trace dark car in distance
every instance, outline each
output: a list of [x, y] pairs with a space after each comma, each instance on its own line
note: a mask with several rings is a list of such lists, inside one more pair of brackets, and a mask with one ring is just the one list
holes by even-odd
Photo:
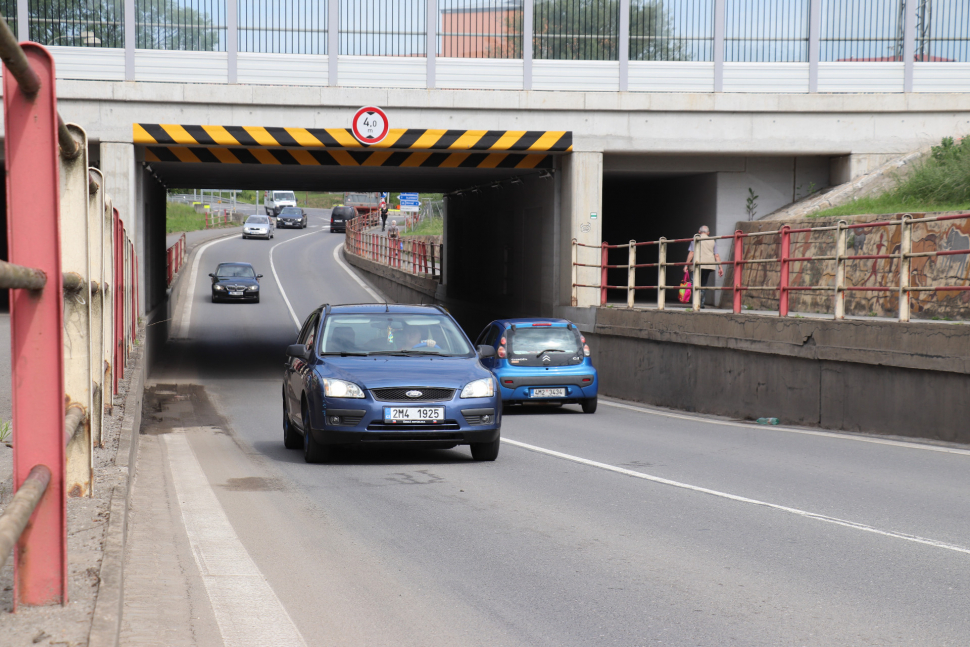
[[219, 264], [215, 272], [208, 275], [212, 280], [211, 290], [213, 303], [224, 301], [250, 301], [260, 303], [259, 280], [263, 275], [257, 274], [250, 263], [240, 262], [227, 262]]
[[346, 232], [346, 223], [357, 216], [357, 212], [354, 207], [342, 206], [338, 206], [333, 208], [331, 212], [330, 229], [331, 232]]
[[307, 216], [303, 209], [299, 207], [284, 207], [279, 213], [277, 217], [277, 228], [307, 228]]
[[404, 443], [447, 450], [458, 445], [469, 445], [474, 461], [494, 461], [499, 453], [502, 403], [496, 379], [480, 362], [480, 353], [487, 357], [495, 352], [491, 347], [474, 348], [454, 319], [440, 306], [363, 304], [359, 305], [320, 305], [305, 321], [295, 344], [288, 347], [282, 388], [284, 445], [291, 449], [303, 448], [305, 461], [314, 463], [330, 461], [338, 446]]

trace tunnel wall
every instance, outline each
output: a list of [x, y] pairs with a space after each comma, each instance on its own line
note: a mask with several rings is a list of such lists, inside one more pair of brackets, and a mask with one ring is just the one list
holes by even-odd
[[970, 387], [970, 327], [945, 324], [813, 319], [784, 319], [764, 316], [598, 308], [564, 314], [582, 322], [588, 337], [604, 395], [687, 411], [747, 419], [775, 417], [788, 424], [970, 443], [970, 398], [965, 397]]
[[166, 189], [143, 169], [137, 167], [135, 171], [135, 216], [137, 237], [135, 241], [138, 248], [141, 279], [141, 302], [144, 308], [143, 321], [145, 327], [145, 365], [150, 371], [168, 337], [171, 314], [166, 269]]

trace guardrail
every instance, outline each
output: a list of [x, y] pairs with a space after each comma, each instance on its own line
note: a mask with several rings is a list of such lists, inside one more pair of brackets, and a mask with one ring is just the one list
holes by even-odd
[[186, 236], [184, 232], [175, 244], [167, 248], [166, 253], [166, 266], [167, 286], [171, 286], [186, 259], [187, 254], [186, 247]]
[[138, 259], [118, 213], [104, 194], [102, 173], [89, 167], [87, 135], [81, 127], [63, 121], [57, 111], [53, 57], [37, 43], [18, 44], [5, 21], [0, 17], [0, 57], [4, 62], [3, 90], [9, 262], [0, 262], [0, 289], [10, 289], [11, 379], [14, 500], [0, 519], [0, 568], [14, 550], [15, 608], [20, 604], [36, 605], [67, 602], [67, 554], [66, 497], [92, 494], [94, 443], [102, 443], [103, 411], [111, 399], [110, 379], [113, 371], [115, 392], [137, 329]]
[[[666, 285], [666, 269], [670, 267], [689, 267], [692, 287], [691, 306], [695, 312], [701, 308], [700, 292], [708, 290], [731, 292], [733, 313], [742, 312], [742, 296], [747, 291], [776, 291], [779, 296], [778, 316], [788, 316], [791, 293], [801, 291], [832, 292], [834, 319], [845, 318], [845, 296], [850, 292], [894, 293], [898, 295], [898, 320], [908, 323], [911, 313], [910, 300], [913, 293], [926, 291], [939, 292], [970, 291], [970, 285], [950, 285], [918, 286], [911, 282], [911, 263], [913, 259], [970, 255], [970, 249], [913, 252], [913, 227], [934, 222], [970, 220], [970, 214], [962, 214], [920, 218], [907, 214], [897, 221], [893, 220], [852, 224], [840, 220], [836, 225], [793, 229], [786, 224], [777, 230], [746, 233], [739, 230], [732, 235], [704, 237], [698, 234], [691, 238], [673, 239], [639, 242], [632, 240], [626, 245], [585, 245], [572, 239], [572, 303], [578, 304], [578, 289], [598, 289], [600, 305], [607, 305], [607, 290], [626, 290], [628, 308], [634, 306], [636, 292], [642, 290], [657, 290], [657, 309], [665, 310], [667, 289], [680, 290], [680, 285]], [[695, 253], [692, 262], [667, 262], [668, 245], [694, 242], [695, 250], [701, 240], [715, 241], [732, 240], [733, 260], [702, 264], [726, 266], [732, 269], [730, 286], [701, 286], [702, 265]], [[873, 229], [901, 227], [898, 251], [884, 254], [848, 254], [847, 233], [859, 229]], [[846, 285], [846, 262], [861, 260], [898, 262], [898, 280], [896, 286]], [[793, 263], [835, 262], [835, 280], [829, 285], [790, 285], [790, 274]], [[835, 254], [806, 257], [792, 257], [791, 252], [794, 236], [833, 232]], [[779, 237], [779, 257], [744, 260], [744, 239], [771, 236]], [[778, 264], [779, 280], [777, 286], [743, 285], [743, 268], [758, 264]], [[637, 285], [636, 272], [638, 268], [657, 268], [657, 285]], [[637, 263], [637, 248], [652, 246], [658, 247], [658, 261], [654, 263]], [[600, 271], [600, 283], [580, 283], [578, 277], [581, 268], [594, 268]], [[627, 285], [609, 285], [608, 271], [627, 269]], [[628, 255], [626, 264], [609, 264], [609, 252], [626, 248]], [[580, 262], [580, 249], [596, 250], [598, 262]]]
[[349, 221], [346, 226], [345, 251], [386, 266], [395, 268], [411, 274], [440, 279], [443, 245], [403, 238], [390, 238], [384, 234], [366, 232], [366, 229], [377, 226], [380, 222], [379, 212], [374, 212], [359, 216]]

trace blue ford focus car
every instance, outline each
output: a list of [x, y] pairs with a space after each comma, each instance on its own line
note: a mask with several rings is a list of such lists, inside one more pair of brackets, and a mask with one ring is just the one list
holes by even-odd
[[312, 463], [329, 461], [336, 447], [376, 443], [411, 443], [440, 449], [469, 444], [474, 460], [494, 461], [499, 453], [502, 404], [495, 378], [480, 362], [495, 352], [492, 347], [475, 348], [448, 312], [437, 306], [365, 304], [361, 305], [323, 305], [310, 314], [303, 325], [295, 345], [288, 346], [282, 391], [284, 445], [292, 449], [303, 448], [306, 461]]
[[475, 343], [495, 349], [495, 354], [482, 358], [482, 363], [492, 371], [498, 380], [503, 403], [549, 402], [581, 404], [584, 413], [594, 413], [597, 407], [598, 385], [597, 371], [591, 363], [589, 349], [585, 339], [575, 324], [563, 319], [524, 318], [492, 321], [482, 332]]

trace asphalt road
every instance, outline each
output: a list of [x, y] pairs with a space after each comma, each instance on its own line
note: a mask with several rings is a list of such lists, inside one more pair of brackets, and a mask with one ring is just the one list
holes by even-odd
[[[309, 465], [282, 445], [280, 392], [284, 347], [295, 340], [297, 327], [282, 291], [300, 322], [318, 304], [374, 300], [333, 257], [344, 236], [327, 232], [323, 210], [312, 214], [308, 230], [279, 231], [272, 241], [230, 239], [205, 248], [194, 285], [189, 323], [179, 328], [153, 384], [200, 384], [208, 402], [197, 426], [167, 434], [165, 446], [188, 537], [184, 550], [202, 573], [187, 593], [201, 635], [219, 635], [211, 628], [247, 610], [280, 637], [295, 629], [307, 645], [520, 645], [527, 646], [658, 645], [965, 645], [970, 643], [970, 451], [959, 448], [737, 423], [602, 401], [598, 413], [584, 416], [576, 406], [508, 413], [504, 419], [502, 452], [495, 463], [474, 463], [466, 447], [440, 451], [376, 450], [349, 452], [333, 465]], [[261, 304], [210, 304], [207, 274], [221, 261], [250, 261], [263, 275]], [[218, 593], [205, 541], [247, 557], [269, 585], [237, 600]], [[198, 531], [199, 519], [219, 518], [223, 510], [229, 523], [207, 532]], [[195, 478], [193, 455], [205, 479]], [[226, 644], [247, 644], [243, 635]]]

